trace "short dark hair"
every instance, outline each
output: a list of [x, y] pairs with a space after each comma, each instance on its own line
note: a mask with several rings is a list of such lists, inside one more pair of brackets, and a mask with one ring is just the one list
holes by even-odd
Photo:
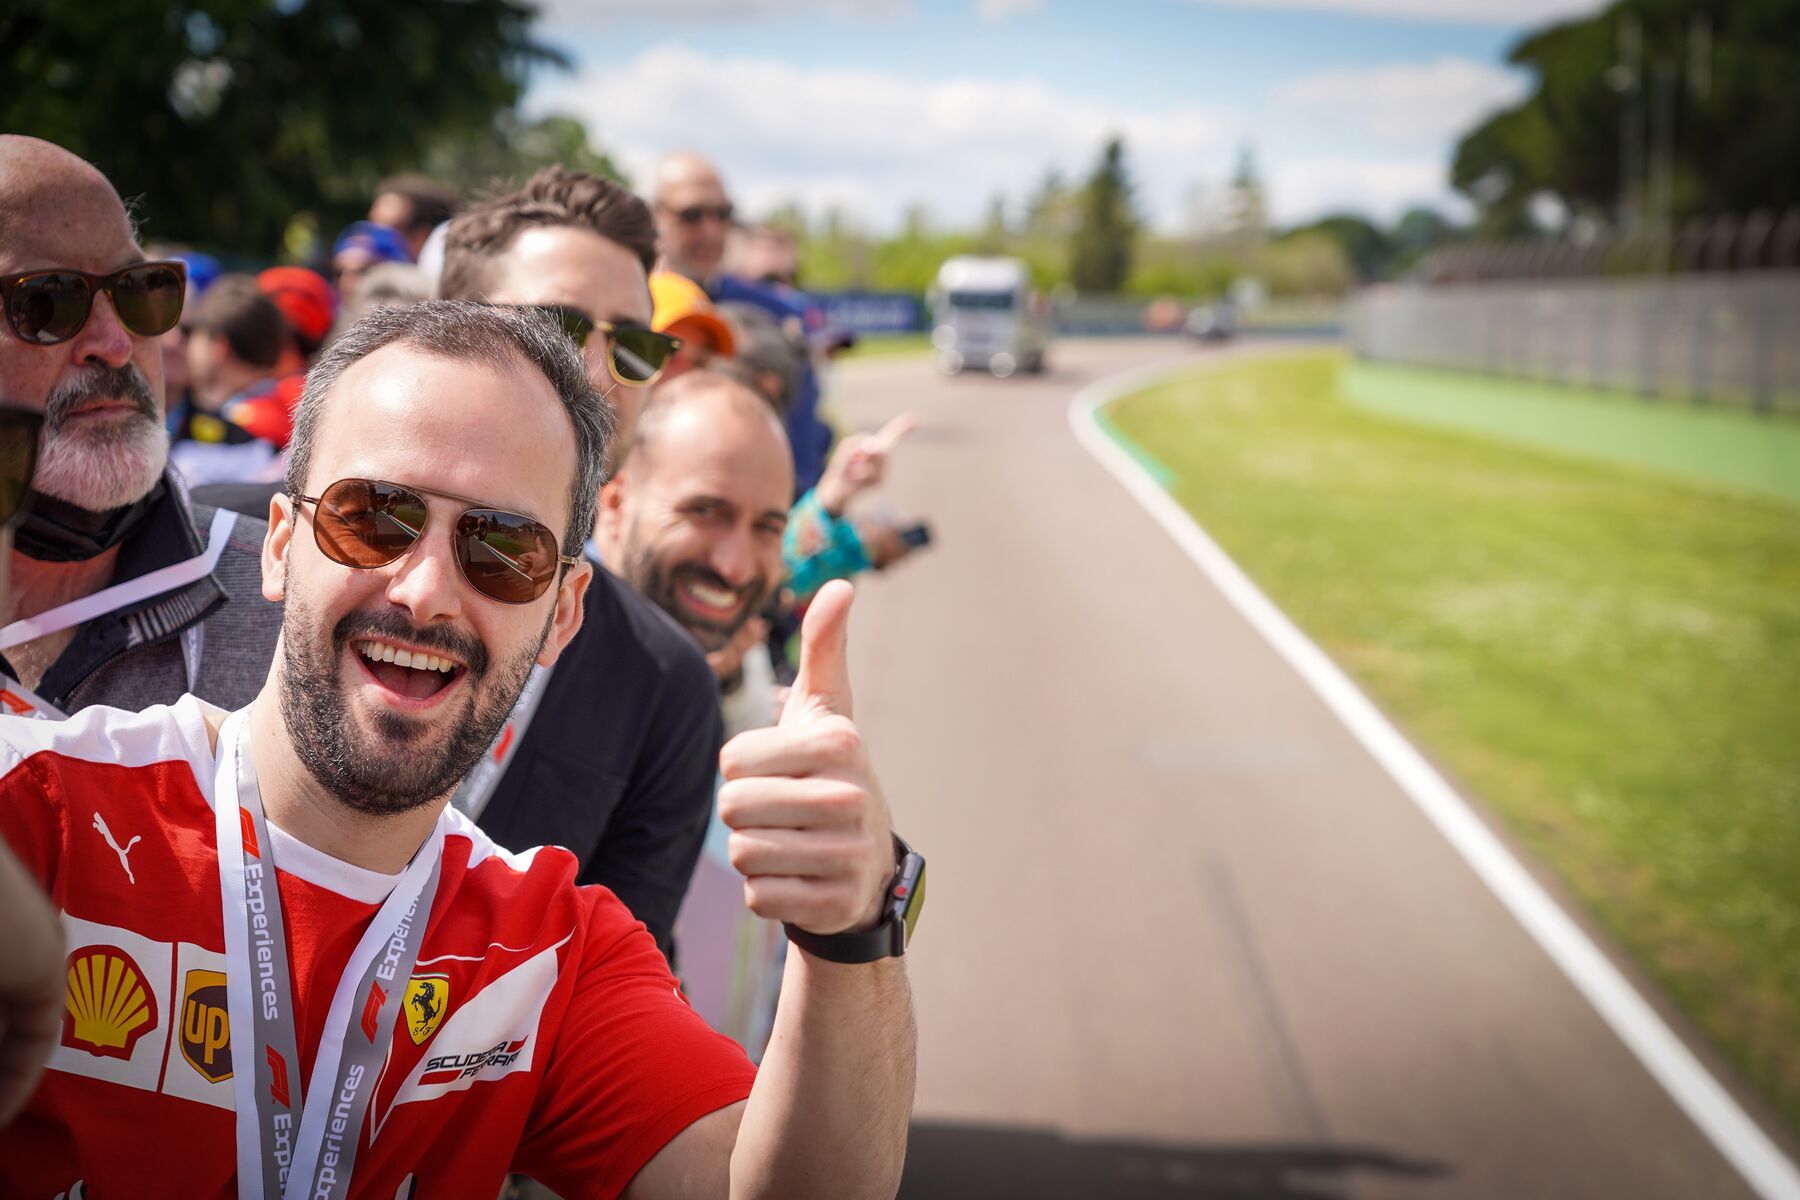
[[568, 227], [586, 230], [626, 248], [650, 271], [656, 262], [656, 227], [650, 208], [644, 201], [613, 180], [559, 166], [551, 166], [538, 171], [521, 189], [483, 202], [457, 217], [448, 229], [439, 291], [446, 298], [481, 298], [491, 283], [491, 264], [505, 253], [521, 231], [530, 227]]
[[344, 331], [309, 370], [294, 421], [285, 485], [290, 495], [304, 495], [312, 448], [328, 396], [350, 366], [388, 345], [401, 344], [450, 360], [481, 363], [502, 369], [525, 364], [539, 371], [551, 384], [573, 425], [577, 464], [569, 501], [569, 527], [563, 538], [563, 554], [577, 556], [592, 532], [600, 488], [605, 482], [605, 453], [614, 429], [612, 410], [591, 385], [579, 350], [554, 318], [538, 310], [484, 305], [470, 302], [433, 300], [406, 307], [376, 307]]
[[377, 187], [374, 195], [378, 197], [390, 194], [397, 195], [407, 200], [411, 208], [411, 216], [408, 226], [403, 232], [427, 231], [446, 221], [451, 220], [461, 208], [462, 201], [457, 191], [448, 185], [420, 174], [404, 174], [383, 180]]
[[254, 367], [266, 368], [273, 367], [288, 339], [288, 325], [279, 308], [260, 288], [255, 277], [243, 274], [227, 274], [215, 281], [199, 299], [189, 324], [191, 329], [224, 339], [237, 358]]

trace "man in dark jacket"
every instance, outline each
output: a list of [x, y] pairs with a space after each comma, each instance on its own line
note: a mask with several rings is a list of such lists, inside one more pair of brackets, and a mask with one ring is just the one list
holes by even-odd
[[[608, 570], [597, 570], [585, 596], [584, 621], [552, 672], [535, 676], [489, 755], [455, 800], [496, 841], [513, 848], [553, 842], [574, 850], [583, 862], [579, 882], [608, 885], [649, 928], [665, 951], [707, 829], [723, 733], [715, 680], [698, 647], [659, 609]], [[614, 445], [623, 450], [650, 388], [624, 381], [642, 375], [616, 362], [619, 333], [647, 329], [652, 311], [647, 278], [655, 257], [655, 225], [645, 203], [609, 180], [561, 168], [547, 168], [518, 190], [462, 213], [449, 227], [440, 287], [444, 297], [553, 308], [587, 329], [583, 355], [594, 384], [612, 400], [618, 422]]]

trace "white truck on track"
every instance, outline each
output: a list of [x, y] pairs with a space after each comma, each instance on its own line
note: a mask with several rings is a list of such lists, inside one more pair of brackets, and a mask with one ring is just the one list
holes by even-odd
[[932, 340], [940, 370], [949, 375], [971, 368], [984, 369], [1002, 378], [1021, 370], [1034, 373], [1043, 370], [1050, 333], [1050, 307], [1046, 299], [1032, 288], [1027, 265], [1020, 259], [1005, 257], [956, 256], [944, 261], [930, 294], [934, 320]]

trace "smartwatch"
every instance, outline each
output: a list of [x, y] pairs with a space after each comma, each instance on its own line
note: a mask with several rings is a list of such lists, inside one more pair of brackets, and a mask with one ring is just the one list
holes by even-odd
[[895, 833], [893, 837], [898, 868], [887, 889], [881, 919], [869, 930], [823, 935], [815, 934], [785, 923], [783, 928], [789, 940], [814, 957], [837, 963], [860, 964], [903, 955], [922, 910], [925, 881], [925, 860]]

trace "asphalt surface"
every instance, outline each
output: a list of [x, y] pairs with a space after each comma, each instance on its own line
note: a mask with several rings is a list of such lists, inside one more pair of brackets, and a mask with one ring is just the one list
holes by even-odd
[[1066, 404], [1081, 385], [1140, 364], [1205, 357], [1189, 344], [1141, 341], [1061, 345], [1043, 378], [937, 377], [924, 359], [870, 360], [840, 368], [831, 390], [838, 415], [863, 429], [910, 408], [927, 422], [900, 450], [881, 499], [933, 522], [935, 545], [860, 589], [850, 631], [857, 709], [900, 827], [929, 860], [928, 901], [911, 959], [921, 1038], [917, 1115], [904, 1197], [1738, 1197], [1750, 1190], [1361, 746], [1069, 431]]

